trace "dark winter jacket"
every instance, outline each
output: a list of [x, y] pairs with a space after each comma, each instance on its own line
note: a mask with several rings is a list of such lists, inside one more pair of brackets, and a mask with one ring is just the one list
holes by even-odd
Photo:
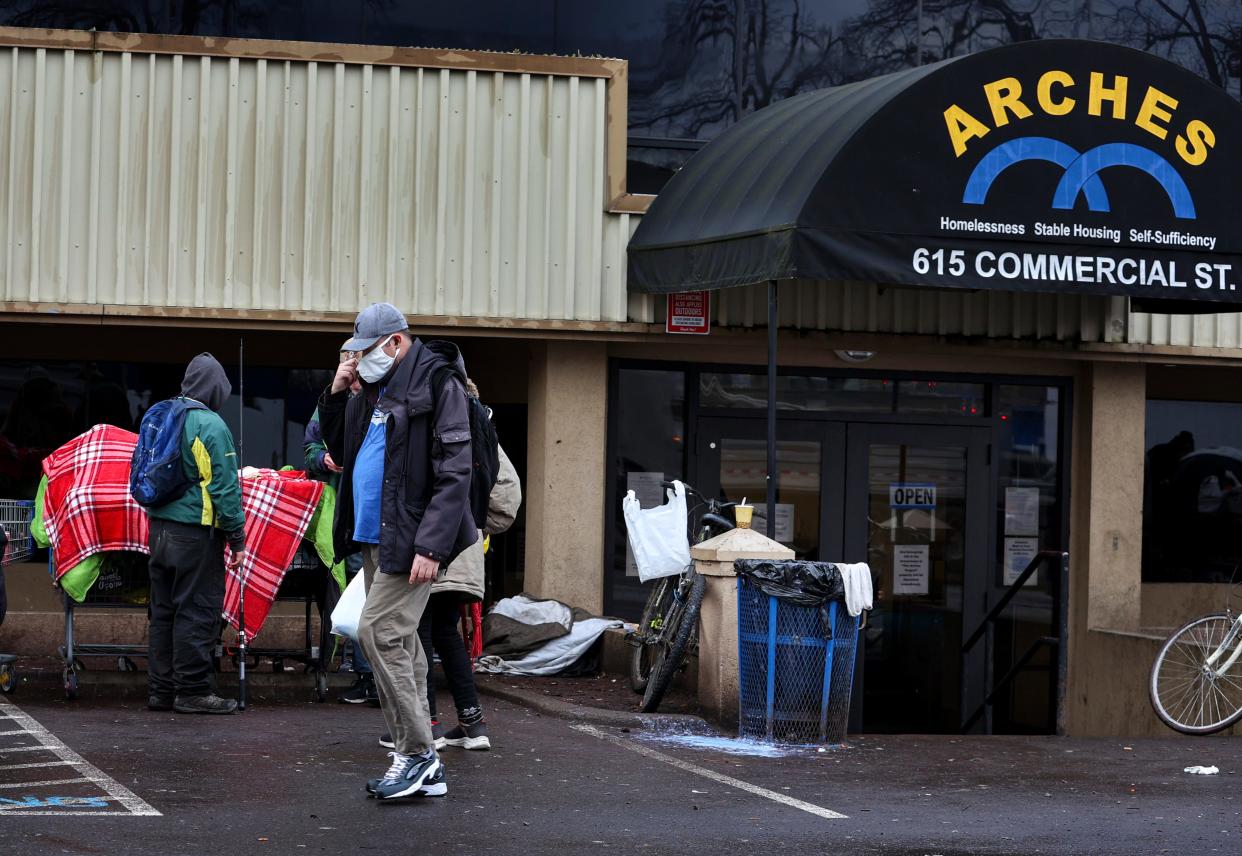
[[[364, 385], [363, 393], [351, 397], [347, 390], [334, 394], [329, 386], [319, 400], [318, 409], [323, 439], [334, 460], [343, 467], [337, 499], [334, 538], [337, 561], [361, 549], [354, 541], [353, 468], [375, 407], [388, 414], [380, 518], [379, 565], [383, 572], [408, 575], [417, 553], [447, 564], [479, 538], [469, 511], [469, 493], [472, 471], [470, 426], [464, 384], [465, 373], [459, 350], [451, 343], [436, 341], [423, 343], [415, 339], [406, 355], [378, 385]], [[433, 401], [432, 373], [447, 365], [455, 371], [442, 387], [438, 401]]]

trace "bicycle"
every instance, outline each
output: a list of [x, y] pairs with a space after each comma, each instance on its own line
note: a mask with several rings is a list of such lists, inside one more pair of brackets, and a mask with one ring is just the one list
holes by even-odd
[[1196, 618], [1175, 631], [1163, 645], [1153, 664], [1149, 684], [1150, 701], [1158, 717], [1170, 728], [1185, 734], [1204, 735], [1222, 731], [1242, 719], [1242, 667], [1234, 669], [1242, 657], [1242, 614], [1235, 615], [1227, 606], [1225, 611]]
[[[631, 658], [631, 686], [635, 692], [643, 694], [641, 712], [655, 712], [677, 672], [682, 669], [689, 653], [697, 642], [698, 619], [706, 584], [690, 564], [681, 574], [657, 579], [646, 603], [637, 629], [627, 639], [634, 648]], [[686, 493], [699, 501], [689, 510], [689, 520], [693, 521], [698, 510], [706, 506], [692, 540], [695, 545], [735, 527], [724, 514], [737, 504], [708, 498], [688, 485], [684, 485]], [[670, 481], [661, 484], [666, 490], [674, 487]], [[689, 538], [692, 524], [688, 521], [687, 531]]]

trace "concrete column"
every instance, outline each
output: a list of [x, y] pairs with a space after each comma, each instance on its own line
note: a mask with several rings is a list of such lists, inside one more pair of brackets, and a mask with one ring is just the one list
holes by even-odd
[[1090, 389], [1089, 449], [1089, 503], [1088, 520], [1074, 522], [1088, 527], [1088, 626], [1118, 630], [1137, 630], [1141, 620], [1142, 511], [1145, 457], [1146, 366], [1136, 363], [1097, 363], [1092, 366]]
[[786, 560], [796, 557], [793, 550], [750, 529], [735, 529], [693, 547], [691, 553], [697, 572], [705, 578], [706, 586], [700, 617], [699, 642], [699, 703], [705, 716], [731, 729], [738, 727], [740, 686], [739, 679], [738, 619], [737, 582], [732, 562], [738, 559]]
[[525, 588], [534, 595], [555, 599], [598, 613], [603, 612], [604, 516], [606, 462], [607, 352], [603, 343], [549, 342], [533, 349], [530, 375], [528, 465], [526, 489], [527, 517]]

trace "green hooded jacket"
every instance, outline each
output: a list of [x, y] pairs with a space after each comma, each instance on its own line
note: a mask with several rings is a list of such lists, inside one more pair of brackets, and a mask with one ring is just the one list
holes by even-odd
[[222, 530], [234, 550], [243, 549], [245, 541], [243, 509], [239, 477], [240, 464], [231, 433], [218, 412], [231, 393], [231, 386], [221, 365], [209, 353], [202, 353], [189, 363], [181, 389], [182, 396], [204, 404], [208, 409], [187, 410], [182, 440], [182, 459], [186, 474], [193, 484], [180, 498], [163, 506], [148, 509], [149, 517], [194, 525], [213, 526]]

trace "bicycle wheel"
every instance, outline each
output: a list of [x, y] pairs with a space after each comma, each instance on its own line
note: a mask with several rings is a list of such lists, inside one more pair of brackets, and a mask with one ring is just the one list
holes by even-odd
[[652, 663], [657, 645], [654, 641], [647, 641], [658, 636], [663, 620], [672, 602], [678, 576], [660, 578], [656, 580], [645, 606], [639, 624], [639, 639], [631, 654], [630, 680], [633, 691], [640, 694], [645, 692], [650, 677]]
[[[1153, 664], [1149, 685], [1150, 701], [1158, 717], [1171, 728], [1182, 733], [1196, 735], [1210, 734], [1227, 728], [1242, 717], [1242, 667], [1238, 666], [1219, 676], [1215, 671], [1225, 664], [1242, 638], [1238, 633], [1236, 619], [1224, 612], [1194, 619], [1172, 634], [1162, 647]], [[1226, 641], [1228, 645], [1212, 667], [1206, 661]]]
[[693, 576], [690, 590], [684, 603], [674, 606], [667, 620], [652, 665], [650, 677], [644, 696], [641, 710], [648, 713], [655, 712], [674, 677], [683, 664], [692, 639], [697, 635], [698, 620], [705, 589], [705, 579], [692, 571]]

